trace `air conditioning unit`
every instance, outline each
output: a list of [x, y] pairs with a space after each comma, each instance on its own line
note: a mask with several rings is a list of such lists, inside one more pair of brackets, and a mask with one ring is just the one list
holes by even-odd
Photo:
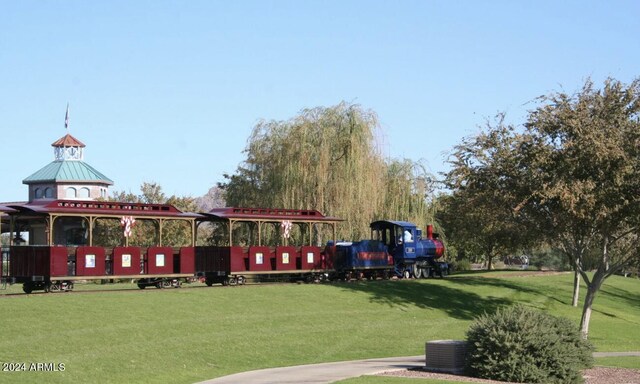
[[464, 372], [466, 348], [467, 342], [458, 340], [436, 340], [427, 342], [425, 346], [425, 370], [440, 372], [444, 372], [456, 374]]

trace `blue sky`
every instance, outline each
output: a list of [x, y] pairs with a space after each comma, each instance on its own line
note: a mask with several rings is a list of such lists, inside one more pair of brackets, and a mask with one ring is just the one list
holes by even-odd
[[222, 179], [222, 173], [233, 173], [244, 157], [243, 151], [252, 128], [260, 120], [287, 120], [303, 109], [352, 101], [378, 113], [385, 156], [425, 161], [433, 173], [446, 171], [446, 154], [464, 137], [478, 132], [486, 119], [503, 110], [511, 123], [522, 123], [536, 96], [559, 90], [577, 91], [588, 76], [599, 85], [609, 76], [627, 83], [640, 75], [640, 1], [617, 1], [242, 1], [114, 1], [22, 1], [0, 0], [0, 122], [1, 142], [0, 201], [25, 201], [28, 191], [22, 180], [53, 160], [52, 143], [65, 134], [64, 119], [66, 104], [70, 103], [70, 133], [87, 145], [84, 160], [115, 181], [114, 190], [138, 193], [141, 182], [159, 182], [167, 195], [200, 196]]

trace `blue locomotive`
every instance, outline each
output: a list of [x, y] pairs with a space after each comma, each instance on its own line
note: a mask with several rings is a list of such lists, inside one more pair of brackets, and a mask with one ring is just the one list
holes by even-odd
[[432, 225], [427, 226], [427, 232], [424, 238], [421, 230], [412, 222], [380, 220], [370, 224], [371, 232], [371, 239], [354, 242], [329, 242], [325, 251], [325, 255], [334, 271], [333, 277], [338, 279], [365, 278], [371, 279], [380, 277], [387, 278], [394, 276], [402, 278], [424, 278], [436, 276], [445, 277], [449, 271], [449, 265], [444, 261], [437, 260], [444, 255], [444, 246], [438, 235], [433, 233]]

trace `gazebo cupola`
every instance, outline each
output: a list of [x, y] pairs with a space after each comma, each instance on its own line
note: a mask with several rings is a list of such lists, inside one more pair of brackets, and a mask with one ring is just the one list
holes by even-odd
[[54, 148], [54, 161], [25, 179], [23, 183], [29, 185], [29, 201], [44, 199], [64, 199], [91, 200], [108, 197], [108, 186], [113, 185], [113, 181], [84, 161], [84, 149], [85, 145], [70, 134], [68, 134], [51, 144]]
[[65, 136], [53, 143], [55, 159], [56, 161], [75, 160], [83, 161], [83, 148], [86, 146], [81, 142], [69, 134], [65, 135]]

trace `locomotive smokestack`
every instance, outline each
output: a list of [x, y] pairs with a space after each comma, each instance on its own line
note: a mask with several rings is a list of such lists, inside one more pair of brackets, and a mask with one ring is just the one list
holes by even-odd
[[432, 240], [433, 240], [433, 226], [431, 225], [427, 225], [427, 239]]

